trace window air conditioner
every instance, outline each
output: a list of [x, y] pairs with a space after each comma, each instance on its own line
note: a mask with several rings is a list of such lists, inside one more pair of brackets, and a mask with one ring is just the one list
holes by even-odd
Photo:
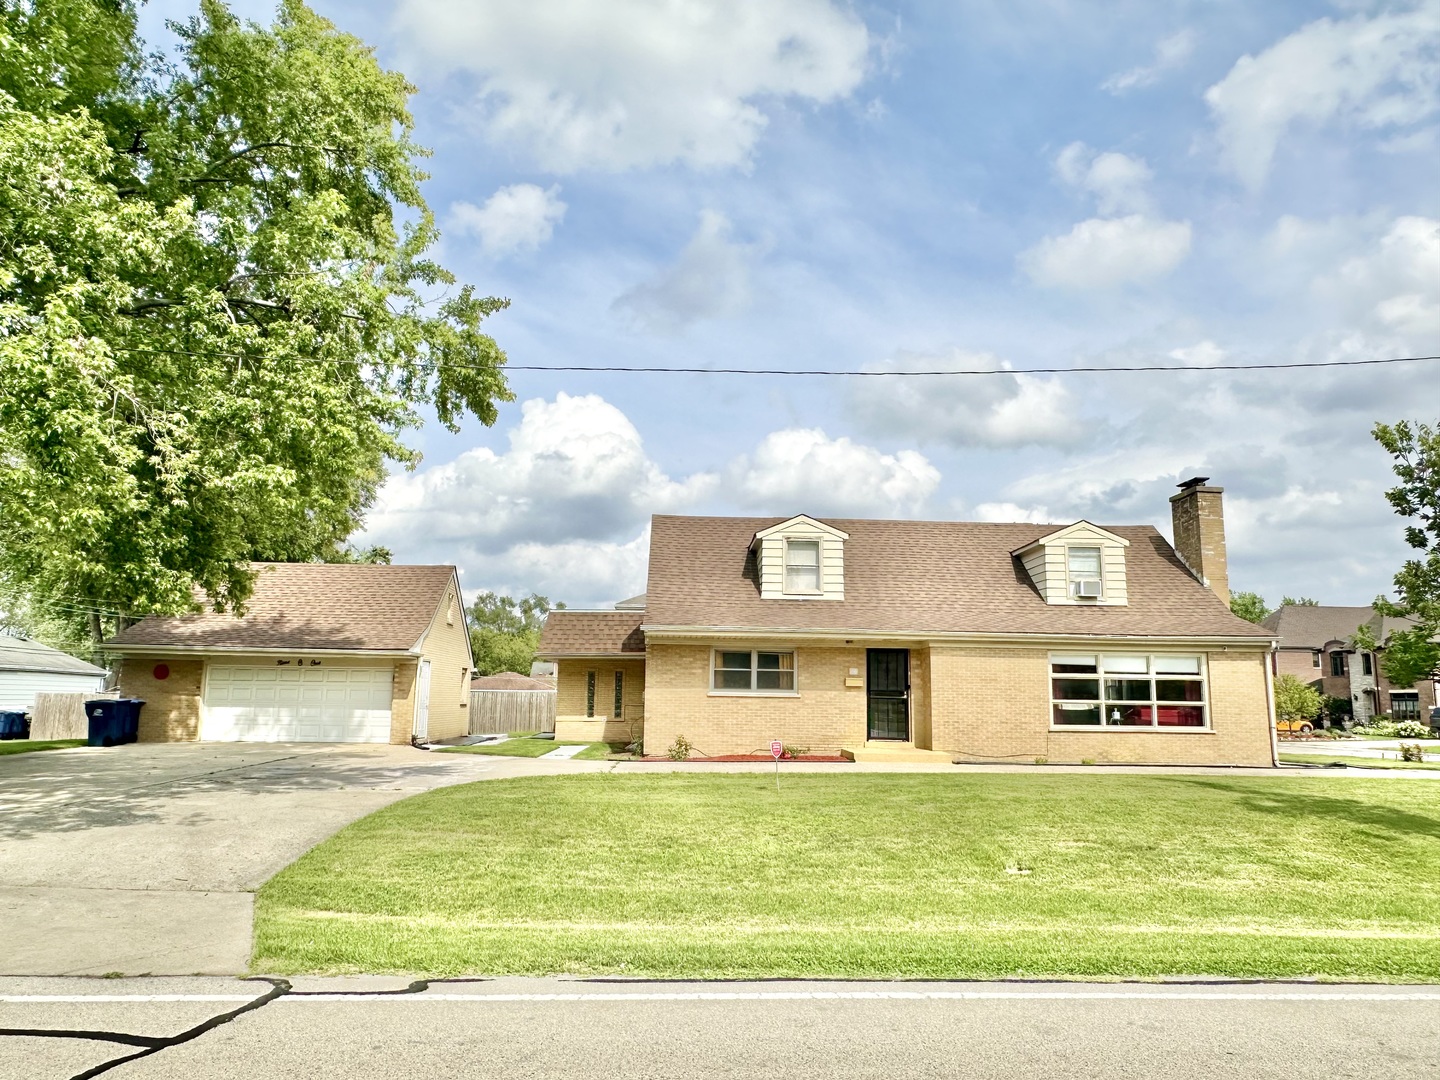
[[1073, 584], [1073, 595], [1078, 598], [1097, 599], [1102, 596], [1102, 582], [1097, 579], [1076, 580]]

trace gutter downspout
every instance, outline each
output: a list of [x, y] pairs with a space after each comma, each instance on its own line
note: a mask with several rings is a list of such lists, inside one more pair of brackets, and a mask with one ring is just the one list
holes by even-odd
[[1274, 668], [1277, 662], [1278, 650], [1277, 643], [1273, 643], [1265, 666], [1265, 678], [1267, 701], [1267, 711], [1269, 724], [1272, 755], [1272, 766], [1278, 768], [1279, 764], [1278, 755], [1278, 733], [1274, 694]]

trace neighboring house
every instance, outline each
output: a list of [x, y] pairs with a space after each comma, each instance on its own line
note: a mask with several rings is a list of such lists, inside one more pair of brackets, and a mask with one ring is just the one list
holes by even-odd
[[466, 618], [454, 567], [356, 564], [257, 563], [255, 589], [242, 615], [209, 611], [170, 617], [146, 617], [105, 643], [106, 652], [122, 657], [119, 682], [122, 694], [145, 699], [140, 726], [141, 741], [370, 742], [409, 743], [413, 738], [439, 740], [466, 734], [469, 691], [473, 664]]
[[1274, 635], [1229, 613], [1221, 489], [1195, 477], [1171, 500], [1178, 552], [1153, 527], [815, 519], [804, 515], [781, 519], [656, 516], [652, 521], [648, 585], [643, 610], [553, 611], [547, 618], [539, 652], [559, 665], [557, 736], [621, 741], [641, 726], [648, 752], [662, 752], [682, 735], [705, 756], [762, 751], [773, 741], [861, 758], [919, 749], [976, 761], [1124, 762], [1270, 765], [1273, 759], [1269, 655]]
[[555, 688], [553, 682], [506, 671], [487, 676], [478, 676], [471, 679], [470, 688], [472, 692], [485, 691], [510, 692], [514, 691], [535, 692], [553, 692]]
[[[1268, 615], [1262, 624], [1279, 639], [1274, 665], [1276, 674], [1291, 674], [1328, 696], [1349, 701], [1357, 724], [1386, 713], [1395, 720], [1425, 720], [1437, 701], [1436, 681], [1423, 680], [1408, 688], [1395, 688], [1385, 677], [1382, 670], [1383, 648], [1395, 631], [1413, 626], [1413, 620], [1379, 615], [1370, 607], [1287, 605]], [[1379, 647], [1373, 652], [1357, 648], [1353, 640], [1362, 624], [1369, 627]]]
[[33, 709], [36, 693], [95, 693], [102, 689], [106, 675], [106, 670], [30, 639], [0, 635], [0, 709], [27, 710]]

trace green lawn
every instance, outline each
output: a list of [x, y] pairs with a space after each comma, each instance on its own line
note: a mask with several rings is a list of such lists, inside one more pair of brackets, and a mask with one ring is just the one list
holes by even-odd
[[575, 756], [581, 760], [605, 759], [611, 751], [605, 743], [558, 742], [552, 739], [545, 740], [513, 735], [501, 743], [482, 745], [439, 747], [436, 752], [534, 758], [542, 756], [562, 746], [584, 746], [588, 748]]
[[1103, 977], [1177, 974], [1406, 980], [1440, 980], [1440, 787], [1375, 779], [986, 775], [785, 775], [778, 793], [770, 775], [604, 774], [487, 782], [442, 789], [394, 804], [346, 828], [264, 885], [257, 899], [254, 967], [261, 972], [606, 973], [656, 977]]
[[1357, 756], [1296, 753], [1281, 751], [1279, 756], [1281, 763], [1325, 765], [1337, 764], [1374, 769], [1412, 769], [1440, 771], [1440, 751], [1434, 752], [1433, 760], [1428, 752], [1426, 762], [1408, 762], [1392, 759], [1361, 758]]
[[8, 740], [0, 742], [0, 756], [26, 753], [31, 752], [78, 747], [87, 745], [87, 740]]

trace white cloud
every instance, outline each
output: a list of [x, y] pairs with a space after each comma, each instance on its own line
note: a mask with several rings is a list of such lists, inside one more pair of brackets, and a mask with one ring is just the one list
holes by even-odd
[[1183, 65], [1193, 53], [1196, 40], [1195, 33], [1187, 28], [1160, 40], [1156, 45], [1152, 62], [1113, 75], [1101, 84], [1101, 88], [1117, 96], [1137, 88], [1153, 85], [1165, 74]]
[[674, 334], [697, 321], [734, 314], [746, 307], [750, 297], [750, 264], [759, 251], [758, 246], [732, 241], [730, 221], [720, 213], [708, 210], [702, 212], [699, 227], [674, 264], [647, 281], [637, 284], [616, 298], [611, 309], [629, 317], [642, 329], [657, 334]]
[[501, 187], [480, 206], [464, 201], [452, 203], [450, 209], [450, 228], [461, 234], [467, 234], [480, 240], [483, 253], [493, 258], [538, 248], [551, 239], [554, 228], [565, 216], [567, 204], [560, 199], [558, 184], [544, 190], [537, 185], [525, 183]]
[[1055, 164], [1057, 175], [1067, 184], [1095, 196], [1099, 212], [1106, 215], [1144, 212], [1150, 209], [1150, 200], [1146, 189], [1154, 174], [1143, 159], [1112, 151], [1097, 154], [1083, 142], [1074, 142], [1063, 149], [1057, 157]]
[[1156, 220], [1136, 214], [1120, 218], [1093, 218], [1076, 224], [1068, 234], [1046, 238], [1020, 256], [1020, 265], [1037, 284], [1076, 289], [1098, 289], [1153, 280], [1168, 274], [1188, 255], [1191, 244], [1190, 222]]
[[1308, 24], [1256, 56], [1242, 56], [1227, 75], [1206, 92], [1205, 99], [1215, 119], [1225, 164], [1247, 185], [1258, 188], [1267, 175], [1279, 141], [1295, 123], [1318, 125], [1336, 122], [1367, 129], [1405, 128], [1423, 121], [1440, 109], [1440, 4], [1430, 1], [1409, 12], [1381, 14], [1338, 21], [1326, 18]]
[[[1019, 374], [976, 376], [910, 376], [895, 378], [857, 380], [852, 386], [848, 403], [850, 412], [866, 430], [885, 435], [964, 446], [1010, 448], [1031, 445], [1065, 446], [1081, 442], [1094, 427], [1084, 422], [1070, 393], [1058, 379]], [[883, 370], [934, 371], [1004, 367], [996, 356], [956, 350], [940, 355], [901, 354]]]
[[776, 514], [810, 513], [820, 515], [897, 516], [915, 514], [940, 484], [941, 474], [923, 455], [907, 449], [891, 455], [845, 438], [831, 439], [820, 429], [789, 429], [770, 433], [751, 454], [737, 458], [725, 472], [725, 495], [747, 509]]
[[1440, 339], [1440, 220], [1416, 216], [1398, 217], [1370, 251], [1348, 259], [1334, 274], [1319, 279], [1317, 289], [1327, 301], [1348, 308], [1355, 316], [1380, 330], [1396, 333], [1421, 348]]
[[1189, 366], [1206, 367], [1224, 363], [1229, 357], [1228, 352], [1212, 341], [1207, 339], [1190, 346], [1173, 349], [1167, 354], [1171, 358]]
[[975, 519], [984, 522], [1007, 523], [1049, 523], [1053, 520], [1048, 510], [1042, 506], [1024, 506], [1011, 502], [990, 502], [977, 505], [975, 509]]
[[437, 0], [401, 0], [393, 25], [416, 67], [470, 75], [479, 82], [477, 115], [493, 138], [521, 149], [546, 169], [562, 173], [584, 168], [622, 169], [680, 162], [694, 167], [745, 166], [767, 121], [765, 106], [779, 98], [826, 104], [848, 96], [865, 77], [872, 41], [865, 25], [849, 6], [826, 0], [609, 0], [492, 0], [484, 5]]
[[383, 488], [367, 527], [367, 541], [410, 552], [449, 553], [439, 561], [450, 561], [458, 552], [495, 555], [525, 544], [626, 539], [654, 513], [690, 505], [712, 488], [714, 478], [702, 473], [682, 481], [673, 480], [646, 454], [639, 432], [621, 411], [596, 395], [572, 396], [561, 392], [553, 402], [537, 398], [523, 403], [521, 422], [509, 434], [510, 449], [500, 455], [487, 448], [475, 448], [446, 463], [416, 472], [396, 474]]

